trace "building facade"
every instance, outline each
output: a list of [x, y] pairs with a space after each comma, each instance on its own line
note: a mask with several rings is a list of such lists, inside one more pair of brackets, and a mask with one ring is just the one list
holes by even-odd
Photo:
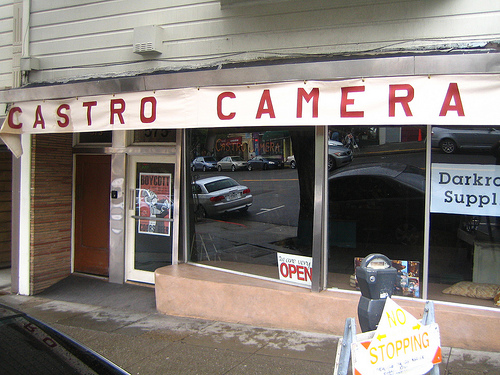
[[[427, 298], [439, 302], [444, 344], [455, 344], [451, 321], [472, 322], [470, 340], [461, 346], [500, 348], [495, 322], [499, 318], [494, 299], [499, 286], [498, 168], [494, 145], [500, 140], [498, 119], [499, 5], [495, 2], [368, 1], [346, 2], [338, 1], [176, 1], [166, 6], [156, 2], [112, 1], [2, 1], [0, 22], [6, 42], [1, 45], [0, 97], [6, 113], [1, 135], [16, 157], [3, 161], [7, 184], [12, 179], [12, 291], [28, 295], [38, 293], [72, 273], [98, 275], [118, 284], [129, 281], [156, 284], [159, 310], [167, 313], [341, 333], [345, 319], [353, 314], [359, 297], [353, 276], [357, 260], [373, 252], [386, 254], [399, 270], [396, 294], [418, 314]], [[268, 162], [237, 170], [219, 163], [211, 170], [195, 167], [191, 161], [200, 156], [216, 159], [265, 157]], [[229, 195], [205, 184], [227, 176], [245, 188]], [[251, 206], [235, 204], [242, 196], [251, 196]], [[487, 341], [476, 339], [478, 329], [489, 333]], [[214, 214], [215, 207], [232, 212]]]

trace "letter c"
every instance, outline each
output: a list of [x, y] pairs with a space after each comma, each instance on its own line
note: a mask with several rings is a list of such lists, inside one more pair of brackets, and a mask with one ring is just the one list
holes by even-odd
[[232, 112], [227, 115], [225, 115], [222, 111], [222, 101], [224, 98], [228, 98], [235, 99], [236, 95], [232, 92], [223, 92], [218, 96], [217, 101], [217, 112], [219, 119], [224, 120], [229, 120], [234, 118], [236, 114], [235, 112]]
[[8, 124], [10, 128], [15, 129], [21, 129], [23, 125], [22, 123], [15, 124], [14, 121], [14, 114], [17, 113], [22, 113], [22, 111], [20, 107], [12, 107], [9, 112], [8, 117]]

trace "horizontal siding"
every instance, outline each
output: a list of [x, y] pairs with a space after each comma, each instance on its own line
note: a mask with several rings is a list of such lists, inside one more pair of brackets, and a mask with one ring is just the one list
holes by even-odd
[[[39, 58], [42, 71], [30, 73], [30, 81], [46, 81], [88, 76], [120, 75], [157, 69], [180, 69], [274, 57], [305, 56], [312, 54], [362, 53], [381, 52], [469, 42], [473, 43], [500, 39], [500, 0], [459, 0], [451, 2], [423, 0], [353, 0], [348, 2], [341, 0], [280, 1], [249, 6], [237, 6], [221, 9], [219, 1], [203, 1], [173, 0], [165, 3], [154, 0], [114, 0], [102, 1], [32, 0], [31, 35], [30, 54]], [[159, 24], [164, 29], [163, 54], [152, 58], [132, 53], [133, 27]]]
[[[13, 10], [12, 1], [4, 0], [0, 0], [0, 89], [8, 88], [12, 86], [12, 58], [13, 50], [12, 46], [13, 34]], [[4, 109], [1, 106], [0, 109]]]

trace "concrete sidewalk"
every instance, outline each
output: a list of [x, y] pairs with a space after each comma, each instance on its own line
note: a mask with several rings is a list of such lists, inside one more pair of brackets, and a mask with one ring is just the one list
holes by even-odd
[[[132, 374], [333, 374], [338, 337], [325, 334], [264, 328], [245, 325], [162, 315], [157, 312], [155, 306], [154, 289], [147, 286], [126, 284], [122, 285], [111, 284], [104, 280], [73, 275], [38, 295], [30, 297], [9, 294], [5, 286], [0, 292], [0, 303], [16, 308], [66, 334], [80, 343], [99, 353]], [[453, 348], [443, 348], [443, 362], [440, 366], [440, 374], [500, 374], [500, 353], [479, 352]]]

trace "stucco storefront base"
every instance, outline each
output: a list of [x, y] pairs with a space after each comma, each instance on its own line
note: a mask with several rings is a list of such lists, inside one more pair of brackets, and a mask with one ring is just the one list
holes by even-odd
[[[184, 264], [160, 268], [155, 273], [156, 302], [158, 311], [165, 314], [255, 325], [268, 327], [319, 332], [343, 335], [345, 320], [349, 317], [357, 317], [357, 307], [360, 294], [356, 292], [334, 291], [330, 290], [319, 293], [313, 293], [307, 289], [190, 265]], [[435, 302], [436, 320], [440, 327], [442, 345], [467, 349], [494, 351], [500, 351], [500, 310], [479, 308], [472, 306]], [[416, 317], [421, 319], [424, 309], [424, 301], [401, 298], [395, 298], [397, 303]], [[357, 333], [361, 332], [358, 322]]]

